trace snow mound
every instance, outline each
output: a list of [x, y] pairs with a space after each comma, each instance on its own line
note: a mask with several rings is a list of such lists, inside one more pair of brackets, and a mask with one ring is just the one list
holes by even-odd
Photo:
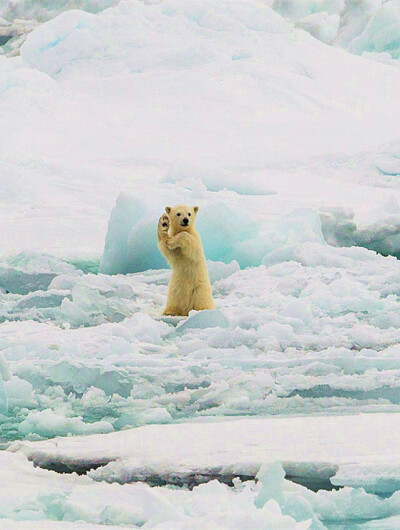
[[[291, 28], [285, 21], [262, 4], [253, 3], [246, 6], [241, 2], [232, 3], [224, 0], [218, 2], [204, 1], [178, 2], [174, 0], [166, 0], [150, 7], [143, 2], [138, 1], [121, 3], [112, 11], [106, 11], [106, 17], [98, 16], [76, 10], [64, 12], [54, 19], [39, 27], [29, 35], [21, 50], [21, 56], [28, 65], [51, 75], [56, 75], [75, 61], [82, 62], [97, 55], [102, 57], [119, 55], [120, 50], [116, 50], [109, 38], [111, 28], [109, 23], [112, 19], [118, 29], [120, 48], [126, 46], [128, 37], [132, 47], [143, 46], [144, 42], [150, 46], [147, 52], [147, 62], [143, 61], [143, 57], [139, 57], [130, 65], [140, 69], [151, 70], [162, 65], [184, 68], [192, 68], [196, 65], [203, 66], [224, 53], [220, 44], [215, 48], [205, 42], [204, 36], [207, 30], [231, 33], [241, 27], [247, 35], [256, 31], [262, 34], [286, 32]], [[179, 32], [175, 36], [165, 24], [172, 20]], [[185, 52], [176, 52], [184, 37], [188, 38]], [[161, 33], [152, 32], [153, 27], [161, 28]], [[193, 47], [195, 39], [199, 45], [198, 50]]]
[[[230, 212], [242, 207], [248, 218], [261, 216], [272, 221], [304, 207], [317, 211], [322, 206], [351, 207], [356, 214], [368, 212], [375, 199], [388, 199], [381, 190], [371, 193], [370, 186], [397, 187], [396, 164], [400, 147], [394, 145], [391, 158], [376, 144], [392, 142], [400, 136], [400, 124], [392, 118], [400, 112], [400, 79], [397, 69], [348, 54], [319, 42], [288, 22], [270, 8], [271, 2], [168, 0], [156, 3], [131, 0], [97, 14], [71, 9], [30, 32], [18, 58], [1, 58], [1, 125], [8, 133], [2, 142], [0, 237], [7, 252], [31, 248], [42, 249], [62, 257], [100, 257], [107, 227], [107, 218], [120, 191], [125, 189], [140, 202], [146, 197], [152, 197], [154, 212], [145, 204], [146, 216], [138, 220], [127, 218], [126, 234], [133, 228], [131, 247], [116, 266], [112, 256], [104, 257], [104, 271], [143, 270], [163, 263], [153, 250], [154, 222], [165, 206], [185, 196], [209, 204], [224, 203]], [[335, 27], [340, 2], [291, 2], [305, 7], [295, 21], [327, 39]], [[261, 263], [263, 256], [253, 256], [253, 249], [240, 245], [242, 240], [223, 225], [222, 233], [237, 245], [229, 258], [247, 266]], [[365, 171], [364, 156], [373, 150], [388, 160], [380, 160], [382, 172], [372, 165]], [[344, 172], [353, 177], [338, 191], [337, 178], [342, 182]], [[359, 174], [369, 183], [365, 188], [356, 185]], [[347, 159], [333, 176], [341, 156]], [[216, 252], [209, 259], [220, 261], [224, 261]], [[142, 254], [143, 243], [148, 241], [149, 248]], [[280, 9], [285, 10], [290, 2], [283, 2]], [[44, 124], [38, 136], [37, 123]]]

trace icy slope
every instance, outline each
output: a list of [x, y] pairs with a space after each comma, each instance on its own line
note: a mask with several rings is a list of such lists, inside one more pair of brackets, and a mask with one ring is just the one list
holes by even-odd
[[[245, 210], [273, 215], [285, 209], [289, 192], [292, 210], [304, 204], [317, 210], [320, 205], [352, 207], [356, 214], [371, 207], [375, 200], [400, 202], [396, 177], [392, 176], [392, 190], [376, 190], [376, 186], [388, 186], [387, 168], [395, 167], [399, 152], [397, 140], [400, 136], [399, 113], [400, 72], [396, 68], [371, 62], [327, 46], [297, 29], [260, 2], [222, 2], [169, 0], [153, 5], [131, 0], [96, 15], [79, 11], [68, 11], [32, 31], [21, 51], [21, 58], [1, 59], [0, 122], [7, 132], [1, 146], [1, 225], [2, 252], [39, 248], [63, 256], [101, 255], [109, 214], [122, 187], [139, 198], [146, 197], [163, 206], [192, 186], [192, 199], [209, 201], [225, 187], [239, 194]], [[335, 182], [350, 177], [344, 193], [339, 193]], [[248, 194], [263, 194], [255, 205]], [[236, 207], [235, 196], [227, 204]], [[387, 214], [382, 210], [378, 218], [385, 219]], [[314, 190], [318, 180], [318, 194]]]

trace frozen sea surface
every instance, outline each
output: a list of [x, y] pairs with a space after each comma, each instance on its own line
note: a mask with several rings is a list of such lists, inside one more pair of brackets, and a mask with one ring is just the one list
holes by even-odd
[[[370, 528], [397, 528], [400, 510], [398, 491], [387, 499], [366, 492], [361, 488], [346, 487], [336, 491], [321, 490], [316, 492], [285, 479], [285, 473], [279, 461], [266, 461], [257, 472], [256, 481], [250, 480], [243, 482], [237, 477], [231, 487], [216, 480], [187, 489], [174, 486], [152, 487], [143, 483], [125, 483], [99, 481], [91, 476], [79, 476], [75, 474], [62, 474], [37, 468], [20, 453], [15, 454], [4, 451], [0, 453], [1, 498], [0, 505], [1, 522], [4, 528], [48, 528], [71, 528], [90, 528], [101, 525], [153, 528], [206, 529], [224, 528], [241, 529], [247, 527], [258, 529], [316, 529], [353, 528], [359, 530]], [[188, 449], [183, 438], [181, 446], [183, 453]], [[82, 440], [82, 447], [87, 446], [88, 438]], [[236, 431], [235, 435], [240, 438], [240, 431]]]
[[[287, 245], [266, 255], [263, 265], [240, 270], [238, 264], [209, 263], [217, 311], [194, 314], [182, 322], [160, 318], [166, 300], [169, 271], [162, 269], [124, 275], [85, 274], [64, 261], [35, 254], [8, 261], [2, 276], [0, 345], [10, 374], [3, 383], [10, 413], [1, 417], [3, 431], [9, 440], [25, 437], [35, 439], [57, 435], [105, 432], [151, 423], [168, 423], [202, 417], [285, 414], [333, 414], [358, 411], [398, 411], [400, 402], [400, 262], [393, 257], [384, 257], [362, 247], [338, 248], [316, 242]], [[24, 281], [18, 281], [19, 289], [13, 289], [15, 275], [26, 280], [34, 290], [20, 295]]]
[[[247, 479], [254, 479], [264, 463], [280, 461], [289, 479], [317, 490], [343, 486], [362, 487], [368, 492], [389, 496], [399, 489], [399, 458], [397, 449], [400, 437], [397, 413], [369, 413], [352, 415], [248, 418], [244, 417], [211, 421], [199, 420], [195, 422], [166, 425], [149, 425], [110, 434], [57, 438], [40, 442], [18, 441], [10, 446], [9, 451], [22, 453], [37, 466], [46, 469], [82, 473], [87, 472], [93, 480], [124, 484], [144, 481], [154, 484], [194, 485], [216, 479], [231, 485], [236, 476]], [[392, 443], [387, 445], [388, 437]]]
[[[16, 57], [0, 56], [0, 124], [4, 133], [0, 147], [0, 424], [2, 449], [16, 440], [46, 442], [56, 436], [119, 436], [131, 428], [183, 428], [194, 422], [253, 421], [257, 418], [301, 416], [306, 424], [352, 413], [388, 413], [395, 423], [400, 402], [400, 221], [400, 71], [398, 67], [398, 1], [327, 2], [178, 0], [150, 1], [126, 0], [106, 10], [113, 2], [7, 2], [0, 19], [1, 35], [16, 31]], [[232, 487], [213, 481], [190, 489], [97, 481], [91, 476], [65, 475], [35, 468], [23, 455], [0, 451], [0, 515], [3, 528], [89, 528], [98, 525], [170, 528], [284, 528], [399, 528], [398, 467], [378, 458], [343, 462], [334, 479], [339, 491], [315, 491], [288, 482], [281, 464], [260, 457], [257, 481], [234, 481]], [[180, 202], [200, 205], [198, 227], [204, 242], [217, 307], [215, 312], [192, 313], [188, 319], [161, 319], [170, 274], [156, 248], [155, 227], [164, 206]]]

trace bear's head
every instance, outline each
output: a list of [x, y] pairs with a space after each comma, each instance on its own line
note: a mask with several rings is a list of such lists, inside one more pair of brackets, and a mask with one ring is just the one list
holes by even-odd
[[184, 205], [178, 205], [173, 207], [166, 206], [165, 210], [168, 215], [170, 222], [172, 233], [176, 234], [180, 232], [189, 230], [194, 227], [197, 211], [198, 213], [199, 207], [197, 206], [191, 207]]

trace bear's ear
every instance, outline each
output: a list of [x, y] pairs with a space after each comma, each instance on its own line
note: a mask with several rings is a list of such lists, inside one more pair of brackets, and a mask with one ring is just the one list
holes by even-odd
[[195, 213], [197, 214], [197, 213], [199, 209], [199, 207], [198, 206], [194, 206], [194, 208], [193, 208]]
[[165, 210], [167, 214], [170, 214], [171, 210], [171, 207], [167, 206], [166, 208], [165, 206]]

